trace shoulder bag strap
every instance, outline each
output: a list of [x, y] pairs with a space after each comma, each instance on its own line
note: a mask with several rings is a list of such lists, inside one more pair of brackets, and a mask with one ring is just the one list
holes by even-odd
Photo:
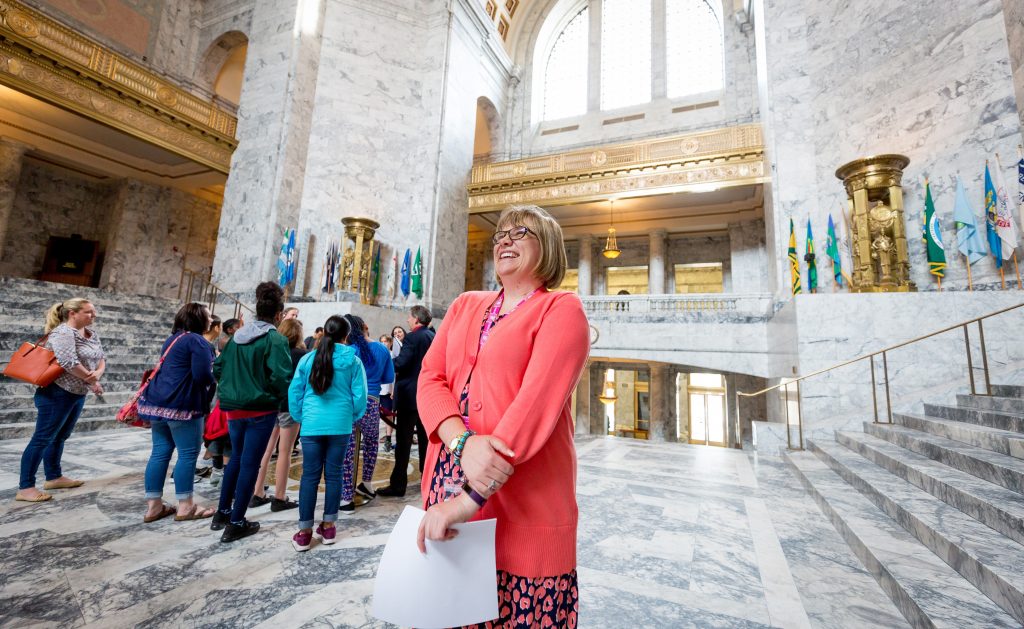
[[146, 386], [155, 377], [167, 356], [175, 344], [184, 336], [188, 334], [188, 332], [184, 332], [173, 340], [166, 350], [162, 355], [155, 368], [154, 368], [146, 382]]

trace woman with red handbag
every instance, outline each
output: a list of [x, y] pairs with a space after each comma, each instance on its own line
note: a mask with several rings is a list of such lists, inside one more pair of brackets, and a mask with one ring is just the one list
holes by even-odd
[[[212, 368], [214, 355], [211, 345], [203, 336], [210, 326], [210, 313], [204, 305], [192, 302], [182, 306], [176, 315], [171, 336], [164, 343], [160, 366], [147, 385], [138, 402], [138, 414], [141, 419], [150, 422], [153, 447], [145, 472], [145, 495], [148, 503], [143, 522], [149, 523], [173, 514], [178, 521], [211, 518], [216, 511], [212, 507], [202, 508], [193, 503], [194, 470], [202, 440], [206, 414], [209, 410], [215, 388]], [[177, 508], [162, 503], [163, 488], [171, 456], [176, 449], [177, 459], [173, 474]]]
[[99, 383], [105, 369], [105, 356], [98, 336], [91, 327], [97, 314], [94, 305], [84, 298], [74, 298], [55, 304], [47, 311], [44, 331], [47, 335], [46, 346], [53, 351], [57, 362], [65, 370], [52, 384], [35, 389], [34, 402], [38, 411], [35, 430], [22, 455], [19, 488], [15, 500], [33, 502], [49, 501], [53, 496], [35, 487], [37, 472], [41, 461], [44, 466], [45, 478], [44, 489], [61, 489], [81, 486], [84, 481], [67, 478], [62, 474], [61, 461], [64, 443], [73, 430], [83, 408], [86, 395], [90, 392], [99, 395], [104, 391]]

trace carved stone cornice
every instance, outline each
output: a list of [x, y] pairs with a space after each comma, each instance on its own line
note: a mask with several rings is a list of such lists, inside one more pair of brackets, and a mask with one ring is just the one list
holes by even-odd
[[704, 132], [579, 150], [525, 159], [474, 166], [468, 187], [470, 213], [490, 212], [510, 204], [532, 203], [550, 206], [579, 203], [624, 196], [639, 197], [713, 186], [717, 188], [762, 183], [766, 180], [762, 132], [759, 125], [745, 125]]
[[235, 116], [213, 103], [200, 98], [149, 70], [81, 35], [21, 3], [13, 0], [0, 0], [0, 83], [81, 114], [225, 173], [229, 170], [231, 155], [238, 144], [234, 137], [237, 124]]

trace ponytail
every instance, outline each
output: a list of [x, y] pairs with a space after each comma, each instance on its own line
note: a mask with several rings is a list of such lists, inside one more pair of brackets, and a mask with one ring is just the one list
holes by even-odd
[[350, 325], [350, 330], [348, 336], [348, 344], [354, 347], [365, 369], [372, 364], [372, 352], [364, 333], [365, 322], [360, 317], [350, 314], [346, 314], [345, 318]]
[[56, 303], [47, 310], [45, 317], [44, 334], [48, 334], [55, 328], [66, 321], [70, 312], [78, 312], [85, 305], [91, 302], [87, 299], [78, 297], [69, 299], [61, 303]]
[[335, 315], [328, 318], [324, 326], [324, 333], [317, 346], [310, 375], [310, 383], [315, 393], [322, 395], [329, 389], [333, 381], [334, 371], [333, 362], [334, 348], [337, 343], [343, 343], [348, 336], [350, 329], [349, 322], [343, 317]]

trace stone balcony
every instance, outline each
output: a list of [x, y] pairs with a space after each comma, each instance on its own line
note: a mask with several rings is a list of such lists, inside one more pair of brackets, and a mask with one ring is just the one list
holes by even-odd
[[770, 378], [775, 370], [769, 343], [768, 324], [777, 307], [770, 294], [716, 294], [585, 296], [581, 298], [591, 323], [593, 344], [591, 350], [592, 358], [614, 360], [640, 360], [692, 366], [719, 372], [736, 372]]

